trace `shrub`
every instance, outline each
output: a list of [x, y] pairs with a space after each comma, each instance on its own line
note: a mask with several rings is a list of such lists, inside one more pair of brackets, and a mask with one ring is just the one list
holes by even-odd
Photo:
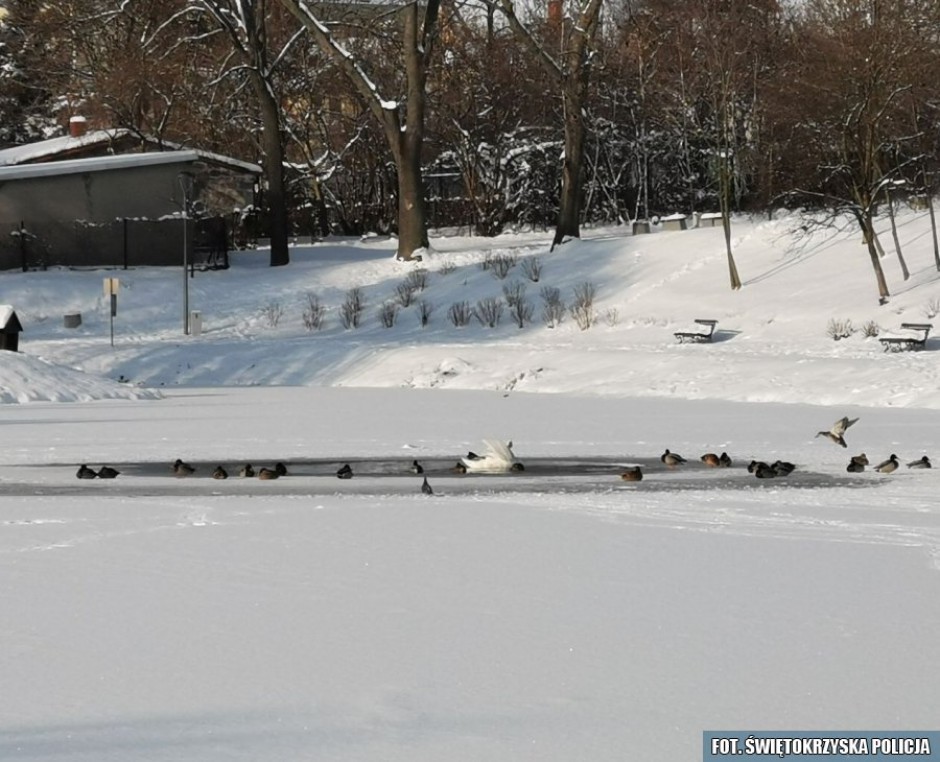
[[522, 272], [529, 280], [535, 283], [539, 282], [542, 270], [542, 264], [538, 257], [532, 257], [524, 260], [521, 265]]
[[409, 273], [405, 280], [405, 284], [409, 286], [414, 292], [424, 291], [426, 289], [428, 281], [428, 271], [425, 269], [415, 269]]
[[438, 270], [441, 275], [448, 275], [454, 272], [457, 268], [456, 264], [453, 259], [447, 259], [443, 260]]
[[320, 330], [322, 326], [326, 309], [321, 303], [318, 296], [313, 293], [306, 293], [306, 303], [302, 315], [304, 327], [309, 331]]
[[485, 264], [484, 269], [489, 269], [496, 278], [501, 280], [506, 278], [511, 269], [515, 266], [517, 259], [515, 255], [504, 253], [494, 255], [488, 254], [484, 262]]
[[414, 302], [416, 290], [407, 280], [396, 287], [396, 293], [398, 302], [403, 308], [407, 308]]
[[430, 318], [434, 310], [434, 306], [430, 303], [424, 300], [423, 300], [418, 303], [417, 311], [420, 324], [422, 327], [426, 327], [430, 323]]
[[265, 305], [262, 309], [262, 314], [268, 326], [272, 328], [276, 328], [284, 312], [283, 307], [279, 302], [272, 300]]
[[878, 336], [880, 332], [880, 327], [875, 322], [870, 320], [863, 325], [861, 329], [864, 337], [869, 338], [874, 338]]
[[364, 302], [361, 288], [357, 287], [347, 290], [344, 302], [340, 309], [340, 316], [343, 327], [347, 329], [359, 327], [364, 306]]
[[840, 320], [834, 319], [830, 319], [827, 328], [827, 335], [835, 341], [849, 337], [857, 331], [852, 324], [851, 320], [847, 319]]
[[507, 306], [512, 307], [514, 303], [525, 299], [526, 288], [524, 284], [518, 281], [514, 281], [503, 286], [503, 293]]
[[553, 328], [561, 323], [566, 313], [566, 307], [559, 289], [554, 287], [544, 286], [539, 293], [543, 301], [542, 313], [542, 317], [547, 327]]
[[489, 297], [478, 301], [474, 309], [474, 313], [481, 325], [491, 328], [496, 327], [499, 323], [503, 312], [504, 304], [502, 300], [498, 298]]
[[596, 323], [596, 317], [593, 307], [596, 291], [596, 287], [591, 282], [583, 282], [574, 288], [574, 300], [569, 310], [574, 320], [581, 330], [586, 330]]
[[472, 309], [467, 301], [462, 301], [452, 304], [448, 311], [448, 318], [455, 327], [463, 327], [469, 324], [470, 320], [473, 315]]
[[390, 328], [394, 326], [397, 318], [398, 310], [398, 304], [390, 301], [382, 304], [378, 310], [378, 314], [381, 325], [385, 328]]
[[514, 322], [519, 328], [523, 328], [525, 324], [531, 322], [534, 311], [533, 305], [523, 297], [514, 301], [509, 307], [509, 313]]
[[610, 327], [616, 326], [619, 322], [619, 312], [617, 308], [609, 308], [605, 314], [605, 320], [606, 324]]
[[940, 298], [930, 298], [924, 306], [924, 314], [929, 319], [935, 318], [940, 312]]

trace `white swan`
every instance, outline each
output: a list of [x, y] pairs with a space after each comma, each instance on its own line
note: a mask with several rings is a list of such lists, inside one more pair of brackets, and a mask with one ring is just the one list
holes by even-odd
[[512, 451], [511, 442], [506, 443], [495, 440], [488, 439], [482, 441], [486, 449], [483, 455], [470, 454], [460, 459], [467, 472], [480, 473], [504, 473], [524, 470], [523, 464], [517, 461]]

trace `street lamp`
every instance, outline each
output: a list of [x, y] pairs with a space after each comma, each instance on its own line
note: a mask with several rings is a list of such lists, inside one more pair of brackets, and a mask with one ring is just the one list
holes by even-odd
[[188, 210], [194, 187], [195, 176], [190, 172], [182, 171], [177, 174], [182, 193], [183, 250], [182, 264], [183, 262], [183, 325], [184, 335], [190, 335], [189, 295], [188, 274], [189, 261], [188, 230]]

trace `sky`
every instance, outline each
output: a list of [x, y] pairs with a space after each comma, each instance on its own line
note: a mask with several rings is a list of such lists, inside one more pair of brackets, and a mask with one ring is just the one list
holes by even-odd
[[[197, 273], [189, 301], [204, 316], [201, 336], [182, 335], [181, 273], [174, 269], [0, 273], [0, 304], [12, 304], [24, 328], [18, 353], [0, 353], [0, 626], [0, 758], [23, 760], [544, 760], [699, 759], [705, 729], [936, 729], [940, 660], [936, 653], [940, 557], [936, 470], [906, 467], [924, 455], [940, 459], [940, 396], [933, 338], [922, 352], [888, 352], [860, 330], [837, 342], [827, 334], [832, 320], [897, 332], [902, 322], [927, 322], [940, 293], [926, 216], [905, 211], [899, 231], [912, 277], [903, 283], [891, 246], [883, 263], [894, 295], [881, 307], [865, 249], [850, 226], [801, 237], [795, 217], [735, 221], [733, 245], [744, 288], [730, 291], [720, 228], [631, 236], [621, 229], [596, 230], [549, 253], [551, 233], [518, 233], [491, 239], [438, 235], [420, 266], [394, 262], [395, 242], [375, 237], [293, 248], [291, 266], [269, 269], [265, 250], [235, 254], [226, 272]], [[446, 317], [451, 304], [500, 297], [507, 282], [523, 283], [535, 315], [532, 324], [454, 327]], [[570, 316], [551, 329], [541, 320], [541, 289], [558, 288], [566, 301], [586, 281], [596, 286], [595, 324], [582, 331]], [[489, 438], [511, 440], [522, 474], [461, 476], [451, 465]], [[426, 269], [431, 322], [423, 328], [413, 304], [383, 328], [377, 312], [415, 268]], [[290, 474], [275, 481], [208, 478], [214, 466], [271, 465], [286, 462]], [[361, 328], [344, 330], [337, 315], [349, 289], [359, 287], [366, 304]], [[848, 458], [865, 451], [873, 466], [896, 452], [902, 465], [894, 474], [845, 472]], [[797, 469], [787, 478], [758, 480], [745, 468], [752, 459], [792, 461]], [[698, 318], [718, 320], [714, 343], [680, 344], [675, 337]], [[121, 279], [113, 349], [102, 278]], [[816, 434], [844, 415], [857, 419], [841, 448]], [[80, 463], [121, 470], [115, 480], [76, 480]], [[312, 294], [327, 308], [322, 331], [303, 327]], [[516, 257], [505, 282], [480, 265], [493, 256]], [[708, 469], [698, 457], [725, 450], [734, 460], [731, 469]], [[435, 494], [426, 497], [407, 466], [421, 461]], [[178, 457], [197, 466], [192, 478], [176, 478], [169, 466]], [[666, 447], [689, 461], [673, 470], [659, 460]], [[537, 284], [521, 274], [526, 259], [542, 266]], [[638, 464], [644, 480], [625, 483], [619, 474]], [[340, 481], [333, 472], [348, 461], [356, 476]], [[65, 329], [63, 315], [78, 312], [83, 325]]]

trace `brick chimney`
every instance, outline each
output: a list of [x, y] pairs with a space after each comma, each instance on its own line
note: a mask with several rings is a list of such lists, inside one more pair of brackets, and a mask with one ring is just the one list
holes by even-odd
[[69, 121], [69, 132], [70, 136], [75, 138], [83, 136], [87, 130], [87, 119], [83, 116], [72, 116]]

